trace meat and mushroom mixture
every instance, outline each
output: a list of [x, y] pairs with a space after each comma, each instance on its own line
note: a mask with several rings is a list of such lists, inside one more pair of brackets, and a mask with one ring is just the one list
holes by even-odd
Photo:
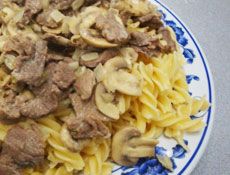
[[[63, 143], [72, 151], [82, 151], [92, 139], [111, 139], [114, 133], [111, 129], [111, 123], [118, 121], [127, 110], [125, 106], [125, 97], [137, 97], [141, 95], [142, 80], [136, 75], [132, 73], [132, 65], [142, 60], [143, 55], [150, 60], [159, 55], [176, 51], [177, 49], [173, 34], [170, 29], [165, 27], [161, 19], [161, 15], [154, 6], [143, 0], [138, 1], [139, 5], [132, 1], [88, 0], [15, 0], [8, 1], [1, 0], [0, 19], [2, 26], [0, 30], [0, 68], [10, 77], [0, 89], [0, 124], [9, 125], [10, 128], [1, 143], [0, 166], [0, 174], [20, 175], [23, 168], [32, 168], [44, 163], [47, 157], [42, 134], [36, 123], [57, 113], [64, 102], [69, 102], [64, 106], [72, 112], [65, 117], [55, 119], [62, 127], [60, 132]], [[127, 146], [136, 140], [147, 147], [135, 154], [136, 148], [132, 150], [132, 154], [118, 157], [126, 148], [120, 149], [120, 153], [113, 152], [112, 160], [122, 165], [130, 165], [136, 163], [139, 157], [152, 156], [150, 146], [157, 144], [152, 140], [142, 139], [139, 131], [133, 128], [117, 133], [113, 147], [119, 146], [121, 148], [124, 141]], [[20, 125], [28, 121], [33, 122], [30, 126]]]

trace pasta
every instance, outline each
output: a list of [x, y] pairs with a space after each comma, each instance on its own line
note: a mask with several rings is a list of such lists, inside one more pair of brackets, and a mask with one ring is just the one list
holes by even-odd
[[[37, 4], [32, 4], [35, 9], [31, 10], [20, 2], [11, 2], [3, 0], [0, 4], [0, 145], [5, 142], [8, 132], [16, 126], [27, 127], [36, 125], [41, 132], [44, 143], [44, 160], [42, 164], [27, 162], [25, 169], [17, 165], [20, 172], [24, 175], [110, 175], [115, 163], [128, 166], [134, 165], [140, 157], [154, 156], [152, 148], [158, 143], [157, 139], [162, 136], [174, 139], [188, 151], [189, 147], [183, 141], [185, 133], [193, 133], [199, 131], [206, 126], [202, 118], [192, 119], [191, 116], [207, 111], [210, 105], [205, 97], [194, 97], [190, 96], [184, 68], [185, 60], [176, 43], [176, 39], [171, 29], [164, 26], [161, 20], [161, 16], [155, 6], [151, 5], [146, 0], [134, 2], [130, 0], [126, 1], [98, 1], [93, 5], [88, 2], [75, 0], [68, 4], [60, 2], [43, 0]], [[119, 143], [120, 156], [114, 155], [114, 143]], [[153, 26], [151, 20], [155, 20]], [[28, 106], [33, 108], [31, 112]], [[115, 142], [116, 137], [119, 142]]]
[[133, 73], [139, 76], [143, 81], [143, 94], [137, 99], [130, 100], [132, 104], [130, 109], [132, 114], [134, 115], [134, 120], [130, 123], [136, 126], [146, 137], [159, 137], [164, 131], [164, 135], [171, 138], [175, 138], [178, 142], [184, 146], [183, 141], [184, 132], [196, 132], [203, 128], [205, 125], [201, 118], [193, 120], [189, 116], [195, 115], [201, 111], [205, 111], [209, 108], [209, 104], [204, 97], [197, 99], [190, 96], [188, 91], [188, 87], [183, 69], [184, 62], [183, 56], [179, 53], [173, 53], [175, 54], [165, 55], [162, 57], [152, 59], [152, 62], [146, 65], [142, 62], [136, 63], [133, 68]]

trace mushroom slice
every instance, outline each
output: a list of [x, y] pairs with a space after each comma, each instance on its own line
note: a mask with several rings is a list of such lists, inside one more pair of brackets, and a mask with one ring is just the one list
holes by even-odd
[[127, 62], [123, 57], [117, 56], [118, 57], [114, 57], [114, 58], [107, 61], [104, 66], [108, 73], [109, 72], [114, 72], [120, 69], [128, 68], [128, 64]]
[[81, 37], [85, 40], [84, 41], [90, 45], [91, 45], [98, 48], [111, 48], [116, 47], [119, 45], [112, 43], [111, 43], [104, 39], [103, 38], [95, 37], [90, 33], [90, 30], [86, 29], [81, 29], [80, 32]]
[[97, 82], [100, 82], [104, 80], [107, 76], [107, 74], [105, 73], [107, 73], [105, 69], [101, 63], [94, 69], [94, 71], [96, 78]]
[[130, 47], [125, 47], [127, 48], [123, 48], [120, 50], [121, 54], [123, 57], [127, 62], [129, 68], [131, 68], [133, 63], [134, 63], [136, 62], [138, 58], [138, 54], [134, 49]]
[[81, 140], [77, 141], [72, 138], [67, 128], [66, 124], [65, 123], [62, 127], [61, 131], [60, 135], [61, 133], [61, 138], [64, 143], [68, 149], [72, 150], [70, 151], [74, 151], [76, 152], [81, 151], [88, 143], [89, 145], [90, 140], [88, 139]]
[[96, 21], [96, 17], [100, 14], [99, 11], [92, 11], [92, 12], [87, 15], [89, 16], [84, 16], [83, 21], [80, 26], [80, 33], [81, 37], [85, 40], [86, 43], [95, 47], [102, 48], [111, 48], [116, 47], [119, 45], [112, 43], [108, 42], [106, 39], [100, 38], [96, 36], [93, 36], [92, 30], [90, 30], [90, 27], [94, 25]]
[[157, 140], [144, 138], [141, 136], [141, 132], [136, 128], [131, 126], [122, 129], [115, 134], [112, 141], [112, 159], [117, 163], [124, 166], [131, 166], [136, 164], [139, 158], [146, 157], [150, 157], [154, 156], [154, 146], [159, 143], [158, 142]]
[[156, 154], [156, 156], [158, 160], [163, 166], [164, 167], [172, 172], [173, 170], [173, 165], [172, 161], [168, 156], [164, 155], [160, 155]]
[[108, 91], [115, 92], [116, 90], [124, 94], [134, 96], [140, 96], [142, 92], [141, 89], [141, 85], [140, 81], [136, 76], [129, 73], [123, 70], [117, 70], [119, 71], [115, 71], [109, 74], [108, 78], [103, 81], [103, 82], [105, 86]]
[[[110, 118], [116, 120], [118, 120], [120, 116], [120, 112], [118, 107], [115, 104], [114, 105], [111, 100], [114, 99], [112, 98], [111, 97], [112, 94], [107, 93], [105, 87], [101, 83], [97, 85], [95, 93], [95, 100], [98, 110]], [[112, 99], [110, 100], [107, 99]]]
[[117, 106], [118, 106], [120, 113], [120, 114], [124, 114], [126, 111], [126, 103], [124, 95], [119, 94], [116, 98], [116, 99], [118, 102]]
[[72, 42], [70, 42], [72, 41], [62, 36], [54, 35], [56, 34], [47, 33], [43, 36], [43, 40], [44, 39], [53, 43], [59, 44], [60, 45], [73, 47], [76, 45]]

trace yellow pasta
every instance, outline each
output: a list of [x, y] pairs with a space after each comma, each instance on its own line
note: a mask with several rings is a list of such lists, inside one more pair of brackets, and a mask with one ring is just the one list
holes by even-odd
[[131, 114], [128, 115], [133, 117], [128, 123], [136, 127], [147, 137], [151, 137], [158, 138], [164, 131], [164, 135], [171, 138], [175, 138], [180, 144], [185, 147], [185, 145], [182, 141], [185, 132], [196, 132], [202, 129], [205, 125], [201, 118], [192, 120], [189, 116], [195, 115], [201, 111], [208, 110], [209, 104], [203, 96], [201, 99], [191, 97], [188, 92], [188, 88], [183, 67], [184, 64], [183, 57], [180, 53], [173, 53], [175, 54], [164, 55], [158, 58], [153, 58], [151, 62], [147, 65], [142, 62], [136, 63], [133, 67], [133, 73], [143, 80], [142, 95], [138, 98], [132, 98], [130, 108]]

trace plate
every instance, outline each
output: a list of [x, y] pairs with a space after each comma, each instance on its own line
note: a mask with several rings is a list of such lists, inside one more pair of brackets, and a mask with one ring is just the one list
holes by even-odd
[[[157, 0], [152, 0], [151, 2], [157, 5], [160, 11], [163, 15], [163, 19], [166, 25], [172, 28], [176, 35], [177, 40], [180, 46], [187, 63], [185, 67], [187, 81], [189, 85], [189, 90], [192, 96], [196, 97], [200, 97], [205, 95], [211, 105], [208, 111], [204, 114], [202, 114], [203, 119], [207, 126], [200, 132], [195, 134], [186, 134], [184, 138], [189, 147], [190, 151], [187, 152], [179, 145], [173, 140], [164, 138], [160, 138], [160, 144], [156, 147], [156, 151], [160, 154], [165, 154], [170, 157], [174, 165], [174, 171], [170, 172], [163, 167], [161, 165], [156, 159], [143, 159], [138, 162], [134, 167], [124, 167], [116, 166], [113, 171], [112, 175], [168, 175], [186, 175], [190, 174], [197, 164], [203, 153], [207, 144], [212, 128], [214, 115], [215, 105], [215, 100], [214, 87], [211, 73], [208, 65], [207, 60], [200, 46], [194, 36], [186, 26], [175, 13], [159, 1]], [[202, 117], [200, 116], [193, 116], [196, 117]]]

